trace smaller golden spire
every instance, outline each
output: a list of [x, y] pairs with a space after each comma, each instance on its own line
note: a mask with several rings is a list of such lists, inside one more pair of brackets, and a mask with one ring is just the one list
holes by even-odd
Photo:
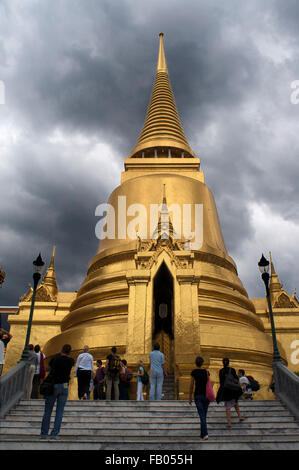
[[41, 285], [46, 286], [52, 298], [56, 298], [57, 296], [58, 291], [55, 273], [55, 257], [56, 245], [54, 245], [50, 264], [42, 281]]
[[[58, 290], [56, 280], [54, 264], [55, 262], [55, 254], [56, 246], [54, 246], [52, 254], [51, 261], [46, 273], [37, 289], [36, 297], [36, 301], [40, 301], [53, 302], [57, 300]], [[20, 300], [28, 302], [32, 299], [33, 290], [31, 286], [28, 292], [21, 297], [20, 296]]]
[[163, 184], [163, 197], [162, 204], [166, 204], [167, 206], [166, 193], [166, 184]]
[[174, 230], [168, 208], [166, 196], [166, 184], [163, 184], [163, 196], [160, 214], [159, 215], [158, 224], [156, 228], [152, 237], [153, 238], [157, 238], [161, 237], [162, 239], [169, 238], [169, 236], [173, 236], [174, 234]]
[[282, 286], [276, 273], [272, 259], [272, 256], [270, 251], [269, 253], [270, 257], [271, 271], [270, 286], [270, 290], [271, 294], [273, 294], [282, 290]]

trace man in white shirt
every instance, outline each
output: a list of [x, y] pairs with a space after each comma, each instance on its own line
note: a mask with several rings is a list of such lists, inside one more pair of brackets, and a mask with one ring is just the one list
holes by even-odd
[[84, 400], [89, 399], [90, 395], [90, 382], [93, 377], [94, 373], [94, 360], [92, 355], [88, 352], [90, 347], [84, 346], [83, 352], [78, 356], [75, 368], [75, 377], [77, 377], [78, 385], [78, 394], [79, 400], [84, 399]]
[[42, 372], [41, 369], [41, 361], [43, 362], [46, 357], [45, 356], [41, 351], [39, 345], [35, 345], [37, 346], [34, 346], [34, 351], [37, 356], [38, 361], [33, 379], [32, 385], [32, 389], [31, 398], [34, 399], [38, 399], [39, 397], [39, 388], [41, 379], [43, 379], [45, 375], [44, 371], [44, 367], [42, 367]]
[[241, 369], [238, 372], [239, 382], [242, 388], [243, 392], [243, 398], [246, 399], [252, 399], [253, 392], [251, 388], [249, 379], [245, 376], [245, 371]]

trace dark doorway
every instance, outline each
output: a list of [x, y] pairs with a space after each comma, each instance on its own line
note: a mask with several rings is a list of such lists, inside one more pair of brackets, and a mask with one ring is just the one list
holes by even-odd
[[173, 280], [172, 276], [167, 267], [165, 263], [163, 262], [160, 268], [155, 277], [154, 282], [154, 329], [153, 338], [157, 337], [158, 334], [162, 332], [166, 333], [173, 340]]

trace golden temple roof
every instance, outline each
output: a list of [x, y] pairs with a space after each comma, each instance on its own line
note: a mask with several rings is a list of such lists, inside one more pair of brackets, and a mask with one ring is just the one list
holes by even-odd
[[136, 145], [130, 154], [130, 157], [195, 157], [195, 155], [188, 143], [183, 130], [179, 117], [168, 74], [163, 41], [163, 33], [160, 33], [159, 53], [155, 81], [151, 98], [148, 108], [144, 125]]

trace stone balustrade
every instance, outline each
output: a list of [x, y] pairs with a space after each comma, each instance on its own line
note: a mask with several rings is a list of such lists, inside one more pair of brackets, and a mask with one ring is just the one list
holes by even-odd
[[281, 362], [274, 362], [273, 365], [275, 388], [275, 394], [278, 399], [285, 405], [299, 422], [299, 377], [291, 371]]
[[25, 397], [28, 388], [29, 374], [29, 364], [26, 362], [20, 362], [0, 379], [0, 418], [3, 418], [21, 399]]

